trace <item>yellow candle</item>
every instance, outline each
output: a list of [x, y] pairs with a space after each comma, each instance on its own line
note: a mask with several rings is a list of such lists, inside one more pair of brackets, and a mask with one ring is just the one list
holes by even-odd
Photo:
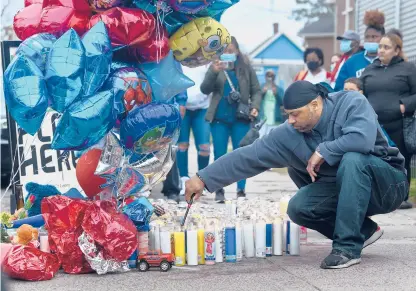
[[205, 233], [204, 229], [199, 229], [197, 234], [198, 238], [198, 264], [205, 264]]
[[184, 266], [185, 264], [185, 233], [183, 232], [175, 232], [174, 235], [174, 246], [175, 262], [175, 266]]

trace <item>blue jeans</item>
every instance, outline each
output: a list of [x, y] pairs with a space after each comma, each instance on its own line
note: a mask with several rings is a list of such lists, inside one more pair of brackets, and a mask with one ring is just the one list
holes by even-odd
[[189, 176], [188, 169], [188, 152], [191, 128], [193, 133], [198, 154], [198, 170], [201, 170], [209, 164], [210, 150], [210, 130], [209, 123], [205, 119], [207, 109], [199, 109], [197, 110], [186, 110], [186, 113], [182, 121], [180, 135], [178, 141], [178, 147], [177, 158], [180, 175], [181, 177], [185, 177]]
[[289, 175], [300, 189], [294, 197], [289, 201], [288, 214], [292, 221], [298, 224], [317, 231], [333, 240], [333, 248], [345, 252], [353, 258], [360, 257], [363, 244], [374, 232], [377, 228], [377, 224], [368, 217], [370, 216], [388, 213], [396, 210], [406, 198], [409, 187], [406, 177], [404, 173], [392, 167], [381, 159], [371, 155], [350, 152], [344, 155], [337, 172], [336, 183], [320, 182], [311, 183], [310, 176], [290, 168]]
[[[246, 135], [250, 128], [250, 124], [248, 123], [237, 121], [231, 124], [226, 123], [218, 121], [211, 122], [211, 132], [213, 140], [214, 154], [214, 160], [218, 159], [222, 156], [227, 153], [228, 145], [229, 138], [231, 137], [232, 144], [234, 150], [239, 148], [239, 144], [243, 137]], [[241, 190], [245, 190], [246, 180], [241, 180], [237, 182], [237, 191]]]

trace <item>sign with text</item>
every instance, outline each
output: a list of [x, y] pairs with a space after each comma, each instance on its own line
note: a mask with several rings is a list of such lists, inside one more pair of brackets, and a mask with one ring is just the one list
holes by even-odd
[[[19, 166], [20, 183], [24, 185], [30, 182], [53, 185], [63, 194], [71, 188], [81, 189], [77, 181], [75, 169], [76, 169], [76, 160], [75, 153], [71, 151], [55, 150], [51, 148], [54, 133], [59, 120], [59, 114], [53, 111], [48, 111], [39, 130], [36, 135], [32, 136], [28, 134], [20, 128], [16, 126], [17, 136], [17, 145], [13, 148], [17, 149]], [[24, 190], [24, 195], [27, 195], [26, 190]]]

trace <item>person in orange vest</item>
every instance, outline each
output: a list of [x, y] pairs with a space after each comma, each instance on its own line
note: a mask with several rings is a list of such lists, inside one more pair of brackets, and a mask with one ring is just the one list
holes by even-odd
[[294, 82], [302, 80], [308, 81], [313, 84], [317, 84], [323, 82], [329, 83], [330, 73], [326, 71], [323, 67], [324, 63], [324, 54], [320, 48], [307, 48], [304, 53], [304, 61], [308, 69], [300, 72], [295, 76]]
[[346, 30], [342, 36], [338, 36], [336, 40], [340, 40], [340, 50], [343, 54], [340, 59], [336, 64], [334, 68], [331, 73], [330, 80], [330, 84], [334, 88], [336, 79], [342, 67], [347, 60], [353, 55], [359, 52], [363, 51], [363, 49], [360, 45], [360, 38], [359, 34], [351, 30]]

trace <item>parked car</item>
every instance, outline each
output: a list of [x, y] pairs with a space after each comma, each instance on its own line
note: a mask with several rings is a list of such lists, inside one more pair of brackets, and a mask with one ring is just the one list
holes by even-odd
[[167, 272], [172, 266], [174, 262], [174, 255], [172, 254], [163, 254], [160, 252], [156, 251], [154, 252], [150, 252], [139, 254], [138, 261], [138, 267], [139, 271], [144, 272], [148, 271], [150, 267], [159, 267], [162, 272]]
[[9, 133], [7, 125], [7, 120], [6, 116], [1, 116], [0, 121], [1, 130], [0, 132], [1, 140], [0, 138], [1, 152], [1, 186], [4, 187], [8, 186], [10, 180], [12, 169], [12, 160], [10, 150], [9, 137]]

